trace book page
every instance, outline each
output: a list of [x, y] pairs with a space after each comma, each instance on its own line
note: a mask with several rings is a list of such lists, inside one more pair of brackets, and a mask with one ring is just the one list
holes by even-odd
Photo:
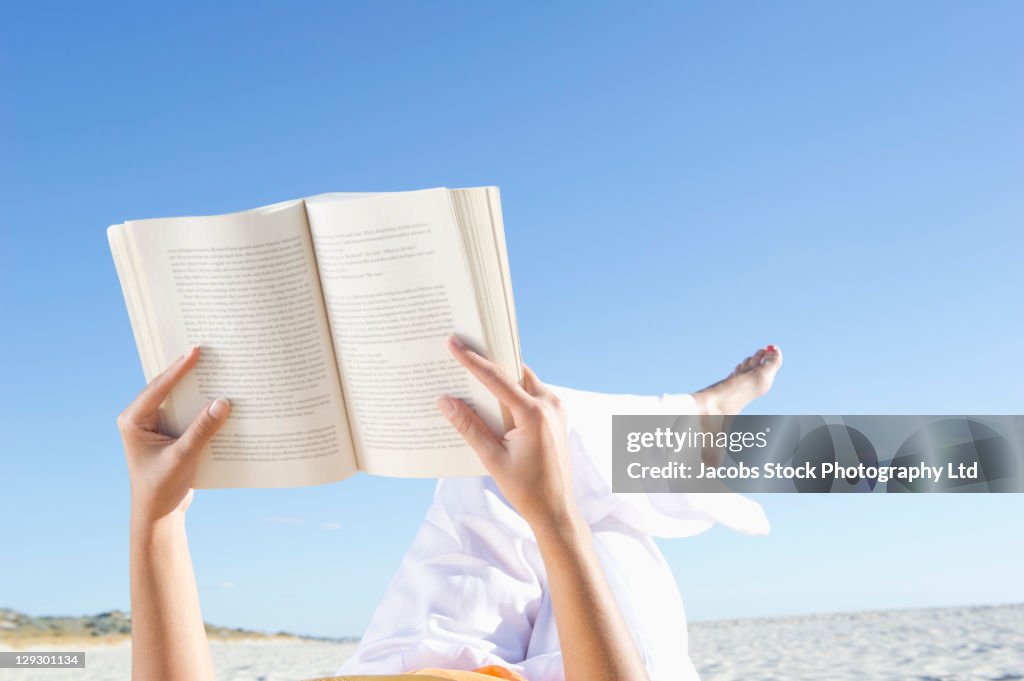
[[500, 404], [449, 355], [446, 342], [453, 332], [474, 348], [485, 350], [480, 314], [449, 194], [445, 189], [390, 194], [355, 200], [310, 199], [306, 206], [338, 362], [348, 406], [360, 469], [373, 474], [424, 477], [486, 474], [477, 457], [436, 408], [435, 399], [444, 393], [467, 401], [496, 432], [503, 432]]
[[517, 325], [498, 189], [494, 186], [451, 190], [453, 205], [460, 226], [463, 243], [469, 256], [468, 261], [473, 278], [492, 361], [500, 366], [513, 368], [511, 374], [518, 380], [523, 379]]
[[194, 343], [202, 347], [200, 361], [165, 403], [164, 420], [167, 433], [179, 435], [212, 397], [230, 399], [233, 413], [202, 457], [196, 480], [196, 487], [281, 487], [317, 484], [340, 479], [355, 473], [355, 457], [303, 204], [297, 201], [231, 215], [127, 222], [112, 243], [123, 243], [131, 267], [122, 267], [140, 281], [132, 282], [135, 326], [144, 328], [145, 338], [137, 338], [141, 354], [150, 358], [145, 369], [150, 380], [155, 367], [165, 367]]

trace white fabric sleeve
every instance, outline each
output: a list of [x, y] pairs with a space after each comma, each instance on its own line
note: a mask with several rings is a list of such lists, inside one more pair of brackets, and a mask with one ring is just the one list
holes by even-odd
[[543, 591], [541, 559], [528, 525], [505, 501], [489, 478], [463, 478], [440, 481], [427, 516], [375, 613], [355, 654], [342, 665], [337, 674], [392, 674], [432, 667], [468, 669], [496, 663], [516, 668], [513, 662], [524, 659]]

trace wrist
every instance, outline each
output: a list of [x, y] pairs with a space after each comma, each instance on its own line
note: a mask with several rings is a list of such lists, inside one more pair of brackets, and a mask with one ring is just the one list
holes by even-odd
[[526, 519], [539, 543], [543, 543], [575, 541], [580, 537], [589, 535], [589, 526], [583, 517], [579, 508], [576, 503], [538, 515], [535, 519]]
[[172, 535], [177, 532], [183, 532], [185, 525], [185, 513], [181, 511], [175, 511], [169, 514], [158, 516], [148, 513], [143, 509], [133, 507], [130, 516], [130, 532], [132, 541], [149, 541]]

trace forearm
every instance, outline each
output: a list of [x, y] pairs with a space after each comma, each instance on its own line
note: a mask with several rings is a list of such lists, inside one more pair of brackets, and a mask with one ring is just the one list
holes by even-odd
[[552, 604], [561, 647], [566, 681], [642, 681], [648, 678], [637, 648], [618, 608], [594, 549], [590, 529], [576, 511], [560, 519], [537, 524], [534, 528], [547, 573]]
[[132, 522], [130, 564], [132, 619], [132, 677], [134, 681], [213, 681], [215, 676], [202, 618], [198, 594], [187, 543], [183, 514], [175, 514], [153, 522]]

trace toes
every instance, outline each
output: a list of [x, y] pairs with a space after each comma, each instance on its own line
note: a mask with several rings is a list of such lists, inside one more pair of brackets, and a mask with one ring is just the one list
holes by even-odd
[[752, 355], [748, 357], [738, 364], [731, 375], [737, 375], [749, 372], [760, 367], [765, 366], [774, 367], [773, 371], [777, 369], [781, 364], [782, 359], [781, 350], [776, 346], [770, 345], [757, 351]]
[[781, 349], [774, 345], [770, 345], [763, 351], [763, 365], [772, 368], [773, 371], [777, 371], [779, 367], [781, 367], [783, 361], [783, 357]]
[[760, 350], [755, 353], [744, 360], [737, 366], [736, 373], [743, 373], [751, 370], [760, 365], [762, 357], [764, 356], [764, 350]]
[[760, 396], [768, 392], [771, 388], [778, 370], [781, 366], [782, 360], [782, 355], [777, 346], [769, 345], [765, 349], [758, 352], [756, 356], [760, 357], [759, 363], [752, 375], [754, 378], [756, 396]]

